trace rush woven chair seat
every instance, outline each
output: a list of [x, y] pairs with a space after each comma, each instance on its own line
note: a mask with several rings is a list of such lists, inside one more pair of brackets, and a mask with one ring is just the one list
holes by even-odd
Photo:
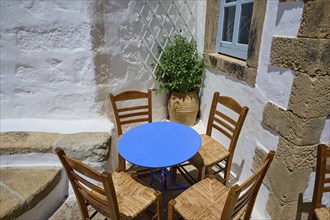
[[228, 188], [220, 182], [212, 175], [195, 184], [183, 192], [177, 197], [169, 202], [168, 207], [168, 219], [170, 220], [174, 219], [176, 213], [185, 219], [193, 220], [206, 219], [210, 220], [215, 219], [219, 220], [238, 219], [242, 218], [246, 220], [250, 218], [255, 201], [260, 187], [268, 169], [273, 159], [275, 152], [270, 150], [262, 166], [247, 180], [241, 185], [237, 184], [230, 188]]
[[[219, 92], [215, 92], [213, 98], [210, 111], [206, 133], [201, 135], [202, 143], [200, 149], [196, 155], [186, 163], [179, 166], [178, 169], [183, 176], [192, 184], [205, 178], [205, 177], [208, 172], [208, 168], [214, 167], [214, 166], [218, 168], [213, 174], [224, 172], [224, 181], [227, 186], [229, 180], [231, 164], [239, 135], [249, 109], [245, 106], [241, 106], [237, 101], [230, 97], [224, 96], [220, 96]], [[223, 137], [229, 140], [229, 146], [226, 147], [211, 136], [215, 133], [212, 131], [217, 131], [218, 134], [222, 134]], [[190, 163], [198, 169], [198, 176], [196, 181], [184, 167]], [[219, 163], [223, 161], [223, 165]]]
[[[113, 220], [122, 219], [133, 219], [140, 216], [143, 212], [152, 216], [151, 219], [163, 219], [163, 203], [162, 196], [160, 192], [141, 184], [136, 181], [128, 174], [124, 172], [114, 172], [111, 174], [106, 172], [100, 173], [90, 167], [79, 161], [66, 155], [62, 149], [58, 148], [57, 147], [56, 152], [66, 172], [74, 190], [80, 210], [83, 219], [92, 219], [98, 213], [100, 213], [106, 217]], [[155, 209], [155, 214], [149, 213], [148, 208], [154, 204]], [[91, 207], [95, 210], [92, 214], [88, 214]]]
[[314, 210], [315, 212], [316, 219], [321, 220], [329, 220], [330, 218], [330, 208], [317, 208]]
[[317, 157], [316, 172], [314, 190], [313, 194], [311, 210], [308, 219], [329, 220], [330, 218], [330, 207], [326, 207], [322, 204], [322, 200], [324, 193], [329, 193], [330, 191], [330, 147], [325, 145], [326, 144], [319, 144], [317, 150]]
[[[114, 95], [111, 92], [109, 95], [112, 106], [113, 112], [115, 117], [118, 134], [118, 139], [122, 136], [125, 125], [137, 125], [140, 123], [148, 123], [152, 122], [152, 89], [149, 89], [148, 92], [132, 91], [127, 91]], [[133, 169], [127, 169], [125, 159], [118, 153], [118, 168], [123, 171], [128, 172], [131, 174], [137, 175], [142, 177], [148, 175], [150, 170], [141, 168]]]

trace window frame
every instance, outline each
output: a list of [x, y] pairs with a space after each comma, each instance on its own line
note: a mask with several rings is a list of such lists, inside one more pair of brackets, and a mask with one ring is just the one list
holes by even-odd
[[220, 14], [220, 0], [207, 0], [206, 5], [205, 31], [204, 40], [204, 59], [206, 66], [221, 72], [223, 74], [242, 81], [251, 86], [255, 86], [258, 66], [259, 52], [261, 44], [262, 34], [268, 0], [254, 0], [253, 7], [253, 12], [258, 12], [252, 14], [249, 38], [249, 44], [248, 48], [247, 59], [243, 61], [243, 60], [226, 55], [218, 53], [216, 49], [216, 43], [218, 31], [218, 22]]
[[[231, 2], [226, 2], [226, 0], [221, 0], [220, 5], [220, 14], [218, 22], [218, 28], [216, 48], [217, 52], [234, 57], [245, 60], [247, 59], [248, 45], [249, 44], [242, 44], [238, 43], [238, 39], [239, 31], [241, 24], [241, 19], [242, 5], [249, 4], [254, 2], [254, 0], [238, 0]], [[233, 32], [233, 38], [231, 42], [222, 40], [223, 38], [223, 32], [225, 20], [224, 21], [225, 12], [225, 8], [233, 7], [234, 6], [235, 8], [235, 14]]]

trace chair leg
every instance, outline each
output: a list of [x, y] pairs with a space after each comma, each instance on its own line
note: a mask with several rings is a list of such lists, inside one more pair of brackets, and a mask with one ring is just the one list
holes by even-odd
[[198, 169], [198, 181], [199, 181], [205, 178], [206, 171], [206, 167], [205, 166], [200, 169]]
[[84, 219], [88, 219], [90, 218], [89, 215], [87, 205], [88, 205], [85, 200], [80, 194], [76, 193], [75, 193], [77, 200], [77, 202], [79, 206], [81, 214]]
[[157, 219], [159, 220], [163, 220], [163, 215], [164, 211], [163, 200], [161, 192], [157, 191], [156, 192], [156, 201], [157, 199], [156, 203]]
[[177, 178], [177, 166], [175, 166], [171, 168], [172, 170], [172, 177], [175, 182]]
[[176, 202], [173, 198], [172, 200], [169, 201], [168, 206], [168, 220], [173, 220], [174, 218], [174, 206]]
[[225, 186], [229, 186], [230, 174], [230, 168], [231, 170], [230, 164], [229, 166], [226, 162], [226, 166], [224, 172], [224, 182]]
[[126, 164], [125, 160], [122, 156], [118, 154], [118, 169], [125, 172], [126, 170]]

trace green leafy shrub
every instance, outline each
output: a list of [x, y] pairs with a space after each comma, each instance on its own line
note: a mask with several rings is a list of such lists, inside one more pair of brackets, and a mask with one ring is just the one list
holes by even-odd
[[190, 42], [185, 38], [181, 36], [177, 35], [174, 40], [174, 42], [167, 47], [163, 53], [161, 58], [160, 63], [156, 68], [155, 74], [157, 79], [160, 83], [160, 87], [156, 91], [160, 93], [176, 92], [183, 93], [188, 93], [203, 87], [203, 82], [205, 74], [205, 66], [202, 57], [199, 56], [197, 52], [196, 43], [194, 42]]

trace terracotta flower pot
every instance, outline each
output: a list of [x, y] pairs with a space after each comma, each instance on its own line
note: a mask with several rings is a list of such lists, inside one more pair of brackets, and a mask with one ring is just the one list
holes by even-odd
[[188, 126], [192, 126], [195, 124], [199, 108], [199, 98], [196, 92], [184, 93], [180, 93], [172, 92], [170, 95], [168, 102], [168, 109], [169, 117], [171, 121], [180, 123], [184, 124]]

